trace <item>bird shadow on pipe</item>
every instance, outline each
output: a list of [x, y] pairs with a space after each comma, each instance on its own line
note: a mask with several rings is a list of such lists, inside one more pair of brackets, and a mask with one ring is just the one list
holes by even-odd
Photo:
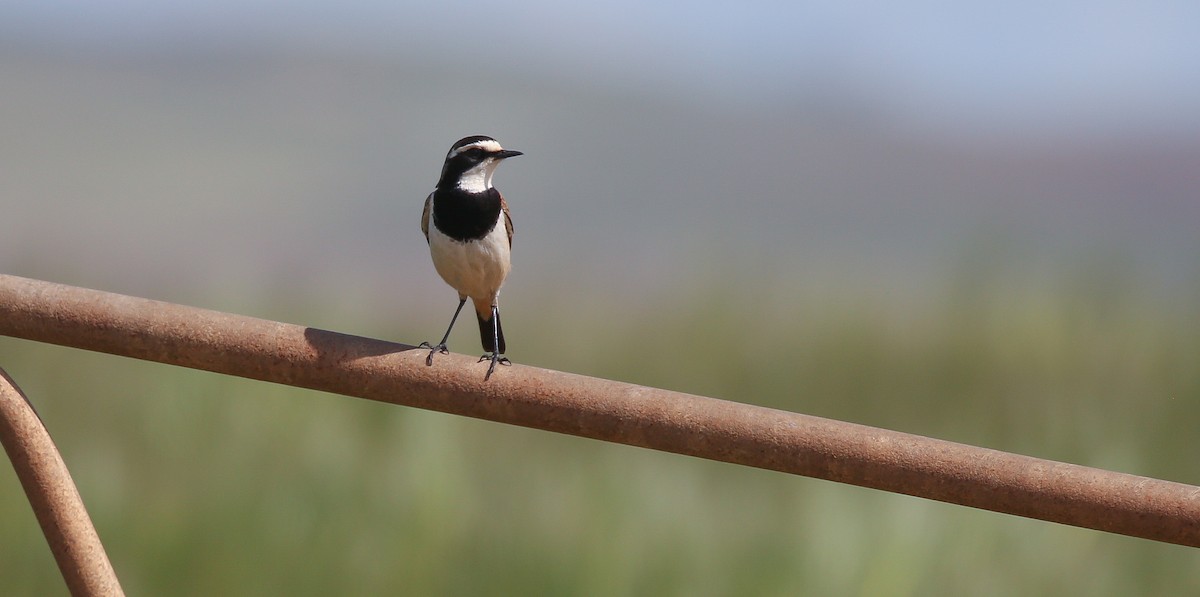
[[337, 363], [351, 361], [363, 358], [380, 356], [408, 351], [417, 349], [417, 346], [391, 342], [336, 332], [311, 327], [304, 330], [304, 336], [309, 345], [316, 351], [320, 360]]

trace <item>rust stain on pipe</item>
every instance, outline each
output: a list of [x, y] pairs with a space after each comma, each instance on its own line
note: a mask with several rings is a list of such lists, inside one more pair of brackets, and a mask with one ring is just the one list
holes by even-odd
[[750, 405], [519, 365], [498, 369], [487, 383], [473, 356], [447, 355], [425, 367], [424, 353], [411, 346], [185, 306], [9, 276], [0, 276], [0, 334], [591, 438], [841, 482], [1038, 519], [1200, 548], [1200, 487], [1018, 455], [924, 437]]
[[63, 460], [42, 422], [24, 395], [8, 375], [0, 368], [0, 438], [28, 498], [70, 592], [73, 596], [123, 596], [122, 589]]

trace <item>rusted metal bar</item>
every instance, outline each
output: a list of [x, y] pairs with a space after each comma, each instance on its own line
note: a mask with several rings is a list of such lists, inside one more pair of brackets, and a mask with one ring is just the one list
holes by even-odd
[[1038, 519], [1167, 542], [1200, 547], [1200, 487], [1040, 459], [789, 412], [520, 365], [499, 368], [488, 382], [472, 356], [446, 355], [425, 366], [425, 352], [411, 346], [156, 301], [0, 275], [0, 334], [370, 399], [841, 482]]
[[24, 395], [8, 375], [0, 368], [0, 439], [23, 487], [71, 594], [75, 596], [123, 596], [122, 589], [63, 460], [42, 422]]

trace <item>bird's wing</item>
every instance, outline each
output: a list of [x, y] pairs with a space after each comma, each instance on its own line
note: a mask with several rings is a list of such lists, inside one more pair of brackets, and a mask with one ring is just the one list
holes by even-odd
[[514, 229], [507, 203], [501, 195], [501, 204], [503, 216], [510, 248], [511, 248]]
[[421, 220], [421, 229], [427, 240], [427, 244], [429, 241], [429, 227], [431, 212], [433, 193], [431, 193], [427, 198], [424, 204], [423, 212]]

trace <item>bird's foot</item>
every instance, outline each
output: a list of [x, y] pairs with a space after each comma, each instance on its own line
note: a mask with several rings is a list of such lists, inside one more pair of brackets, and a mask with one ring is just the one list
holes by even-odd
[[488, 353], [481, 356], [477, 362], [482, 362], [486, 360], [490, 360], [490, 364], [487, 372], [485, 375], [485, 381], [489, 379], [494, 370], [497, 363], [507, 366], [511, 366], [511, 362], [508, 358], [496, 353]]
[[427, 366], [432, 366], [433, 355], [438, 352], [442, 354], [448, 354], [449, 352], [445, 342], [437, 345], [432, 345], [428, 342], [422, 342], [417, 348], [429, 348], [431, 352], [427, 355], [426, 362]]

